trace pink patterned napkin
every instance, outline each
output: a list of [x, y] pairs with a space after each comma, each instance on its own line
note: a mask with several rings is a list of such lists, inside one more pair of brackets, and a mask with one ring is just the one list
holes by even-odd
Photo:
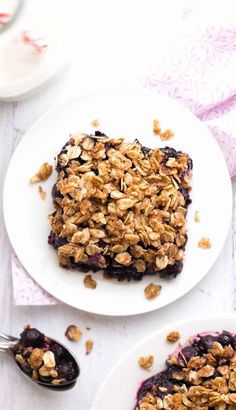
[[214, 2], [214, 10], [210, 7], [210, 2], [206, 0], [205, 2], [188, 2], [189, 6], [183, 11], [180, 29], [180, 33], [176, 32], [175, 40], [172, 39], [171, 44], [167, 45], [165, 54], [158, 57], [158, 61], [144, 78], [144, 85], [149, 89], [166, 94], [179, 101], [191, 110], [198, 118], [207, 123], [223, 152], [228, 165], [231, 176], [236, 175], [236, 124], [235, 120], [236, 108], [236, 27], [234, 20], [235, 2], [228, 1], [222, 2]]
[[[214, 136], [219, 143], [226, 158], [231, 176], [236, 175], [236, 68], [236, 25], [233, 21], [235, 14], [235, 1], [214, 2], [214, 14], [212, 10], [212, 3], [207, 0], [201, 3], [188, 0], [188, 8], [183, 10], [179, 30], [176, 29], [175, 39], [166, 48], [166, 55], [158, 56], [158, 61], [144, 78], [144, 86], [151, 89], [168, 95], [180, 101], [209, 126]], [[58, 302], [45, 292], [35, 283], [24, 269], [14, 254], [12, 264], [13, 284], [15, 303], [19, 305], [54, 304]]]
[[11, 262], [13, 285], [13, 291], [14, 301], [16, 305], [53, 305], [59, 302], [41, 288], [31, 277], [24, 268], [17, 257], [13, 252], [12, 255]]

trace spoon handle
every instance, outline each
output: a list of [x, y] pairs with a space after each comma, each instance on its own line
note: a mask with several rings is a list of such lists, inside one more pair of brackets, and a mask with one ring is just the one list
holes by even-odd
[[2, 332], [0, 332], [0, 352], [8, 352], [12, 350], [14, 346], [15, 347], [18, 343], [19, 341], [20, 340], [16, 338], [5, 334]]
[[13, 342], [18, 341], [18, 339], [12, 336], [6, 334], [2, 332], [0, 332], [0, 340], [3, 339], [7, 341], [9, 341]]

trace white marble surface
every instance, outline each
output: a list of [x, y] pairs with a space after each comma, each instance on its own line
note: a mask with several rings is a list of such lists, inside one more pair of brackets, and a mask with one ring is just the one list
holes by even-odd
[[[213, 268], [207, 275], [193, 290], [176, 302], [158, 311], [139, 316], [122, 318], [100, 317], [79, 311], [64, 305], [49, 307], [17, 307], [13, 304], [10, 265], [10, 257], [11, 249], [4, 226], [2, 210], [2, 194], [5, 172], [13, 151], [24, 133], [39, 116], [55, 105], [81, 93], [101, 89], [134, 87], [137, 83], [137, 79], [154, 51], [158, 52], [163, 46], [163, 33], [174, 35], [171, 21], [178, 18], [178, 10], [173, 8], [173, 2], [141, 2], [137, 0], [128, 2], [94, 1], [89, 0], [85, 2], [69, 0], [66, 4], [70, 4], [77, 21], [76, 30], [78, 41], [78, 47], [74, 52], [72, 65], [37, 94], [25, 101], [14, 103], [0, 103], [0, 264], [1, 268], [0, 283], [0, 310], [1, 330], [15, 335], [19, 333], [25, 323], [30, 323], [47, 334], [64, 341], [78, 356], [81, 367], [81, 376], [77, 385], [72, 391], [57, 393], [42, 390], [21, 377], [10, 358], [1, 353], [0, 360], [1, 375], [0, 390], [0, 409], [12, 410], [71, 409], [89, 410], [93, 398], [103, 379], [118, 358], [139, 339], [166, 323], [196, 315], [204, 316], [234, 311], [236, 305], [234, 272], [235, 268], [234, 250], [236, 245], [235, 232], [235, 214], [230, 232], [223, 250]], [[65, 340], [63, 335], [66, 327], [74, 322], [84, 331], [83, 341], [76, 344]], [[90, 356], [85, 356], [84, 342], [87, 336], [94, 340], [94, 349]], [[236, 182], [233, 183], [235, 201]], [[86, 331], [86, 326], [92, 327], [90, 331]], [[162, 41], [154, 41], [155, 37]]]

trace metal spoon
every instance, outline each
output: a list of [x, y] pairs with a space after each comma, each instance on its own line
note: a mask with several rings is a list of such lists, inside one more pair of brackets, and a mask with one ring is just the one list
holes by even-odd
[[71, 380], [63, 382], [57, 385], [51, 384], [49, 382], [45, 382], [38, 380], [32, 380], [31, 376], [24, 372], [19, 363], [15, 360], [15, 355], [17, 348], [20, 344], [20, 339], [7, 335], [0, 331], [0, 352], [4, 352], [13, 355], [14, 361], [18, 368], [24, 375], [29, 380], [43, 387], [51, 390], [60, 391], [68, 390], [74, 387], [76, 383], [79, 376], [80, 370], [76, 357], [73, 354], [68, 348], [54, 339], [50, 338], [50, 342], [51, 341], [56, 343], [65, 349], [67, 353], [70, 357], [74, 364], [74, 368], [76, 373], [75, 377]]

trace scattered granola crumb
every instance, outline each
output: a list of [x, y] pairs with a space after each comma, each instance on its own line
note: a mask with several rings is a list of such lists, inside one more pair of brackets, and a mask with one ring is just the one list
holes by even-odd
[[152, 299], [160, 295], [161, 289], [162, 287], [160, 285], [156, 285], [152, 283], [151, 283], [144, 289], [145, 297], [148, 299]]
[[160, 135], [161, 132], [160, 123], [157, 119], [154, 119], [153, 122], [153, 133], [156, 135]]
[[204, 237], [199, 241], [198, 246], [199, 247], [203, 249], [207, 249], [211, 248], [211, 243], [210, 239]]
[[83, 333], [82, 332], [78, 327], [74, 325], [70, 325], [67, 329], [65, 333], [65, 336], [71, 341], [79, 341], [81, 338]]
[[24, 330], [26, 330], [30, 329], [30, 325], [29, 324], [25, 324], [23, 327]]
[[44, 200], [46, 198], [47, 194], [40, 185], [38, 188], [38, 191], [42, 200]]
[[145, 356], [141, 356], [138, 361], [139, 366], [143, 368], [144, 369], [148, 370], [149, 369], [153, 366], [154, 360], [154, 356], [152, 355], [149, 355]]
[[52, 172], [52, 166], [48, 163], [46, 162], [42, 164], [38, 172], [31, 178], [29, 182], [32, 184], [48, 179]]
[[86, 355], [90, 354], [93, 348], [93, 346], [94, 342], [90, 339], [88, 339], [88, 341], [87, 339], [85, 343], [86, 351]]
[[97, 287], [97, 282], [93, 279], [91, 275], [86, 275], [84, 279], [84, 283], [85, 287], [89, 288], [94, 289]]
[[97, 119], [93, 119], [95, 120], [91, 121], [91, 125], [94, 127], [98, 127], [100, 125], [100, 121]]
[[194, 217], [194, 221], [197, 223], [201, 222], [200, 221], [199, 213], [200, 212], [196, 211]]
[[169, 333], [166, 338], [168, 342], [173, 343], [177, 342], [180, 338], [180, 335], [178, 331], [173, 331]]
[[167, 129], [167, 130], [161, 133], [160, 134], [160, 139], [163, 140], [163, 141], [172, 139], [174, 137], [174, 133], [169, 129]]

